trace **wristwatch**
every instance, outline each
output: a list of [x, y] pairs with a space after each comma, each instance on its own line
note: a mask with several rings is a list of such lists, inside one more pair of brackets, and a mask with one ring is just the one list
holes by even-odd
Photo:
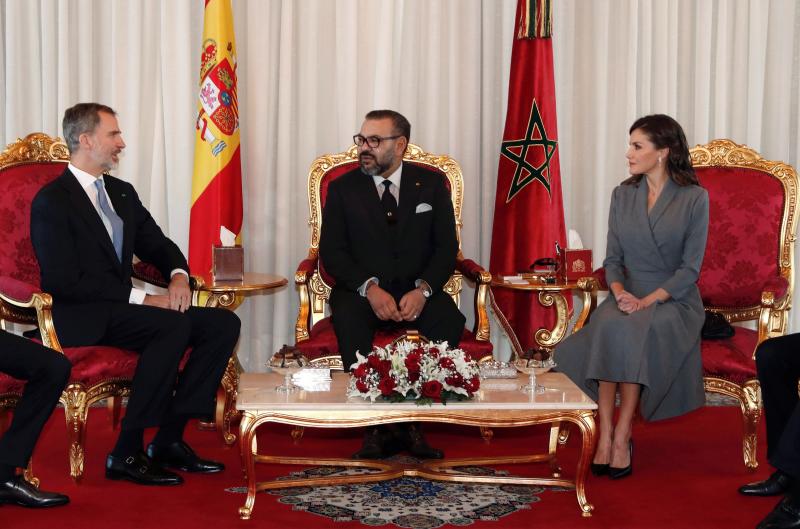
[[421, 283], [418, 287], [419, 289], [422, 293], [425, 298], [429, 298], [430, 297], [432, 293], [429, 286], [425, 283]]

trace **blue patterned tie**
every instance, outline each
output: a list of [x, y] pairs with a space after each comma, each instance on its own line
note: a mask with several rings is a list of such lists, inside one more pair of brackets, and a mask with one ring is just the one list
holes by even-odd
[[123, 221], [114, 211], [109, 204], [103, 184], [102, 180], [98, 178], [95, 182], [95, 186], [97, 189], [97, 194], [98, 204], [102, 213], [110, 223], [112, 230], [111, 239], [119, 261], [121, 262], [122, 252], [123, 228]]

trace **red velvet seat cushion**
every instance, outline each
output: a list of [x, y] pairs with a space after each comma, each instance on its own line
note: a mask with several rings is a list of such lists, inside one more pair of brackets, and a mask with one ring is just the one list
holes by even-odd
[[[296, 346], [307, 358], [312, 360], [320, 357], [339, 354], [337, 340], [329, 317], [318, 322], [311, 330], [309, 339], [297, 342]], [[472, 359], [477, 360], [492, 353], [492, 342], [476, 340], [472, 332], [465, 328], [459, 345]], [[398, 331], [392, 332], [381, 330], [376, 333], [373, 345], [384, 347], [403, 333]]]
[[703, 340], [701, 346], [702, 355], [703, 375], [722, 378], [740, 385], [748, 380], [757, 378], [755, 362], [753, 356], [757, 341], [758, 335], [755, 330], [737, 327], [733, 338], [721, 340]]
[[[65, 348], [65, 355], [73, 365], [69, 381], [83, 383], [87, 388], [106, 381], [120, 379], [132, 379], [139, 357], [135, 352], [104, 346], [89, 346], [85, 347]], [[7, 393], [20, 393], [25, 382], [0, 373], [0, 394]]]

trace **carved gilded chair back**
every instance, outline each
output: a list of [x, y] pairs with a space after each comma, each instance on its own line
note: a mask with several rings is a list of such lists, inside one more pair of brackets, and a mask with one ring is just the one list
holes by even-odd
[[[308, 178], [309, 224], [311, 231], [311, 242], [309, 250], [309, 257], [318, 257], [323, 210], [328, 186], [332, 181], [358, 166], [358, 154], [356, 145], [344, 152], [337, 154], [320, 156], [312, 163]], [[462, 224], [461, 215], [463, 200], [463, 179], [460, 165], [452, 158], [446, 155], [431, 154], [414, 144], [409, 144], [403, 159], [406, 162], [422, 166], [442, 175], [450, 191], [455, 215], [455, 222], [459, 246], [459, 257], [461, 257], [461, 230]], [[325, 275], [324, 264], [321, 271], [318, 266], [314, 271], [310, 281], [309, 295], [311, 327], [325, 317], [325, 307], [332, 288], [331, 279]], [[458, 305], [462, 286], [462, 275], [456, 271], [444, 287]]]

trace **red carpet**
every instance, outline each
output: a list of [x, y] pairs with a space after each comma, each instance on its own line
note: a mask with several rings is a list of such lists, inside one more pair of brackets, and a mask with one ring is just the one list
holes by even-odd
[[[590, 476], [587, 487], [588, 500], [595, 505], [594, 517], [581, 518], [573, 491], [545, 491], [531, 508], [514, 512], [495, 521], [474, 521], [472, 528], [665, 528], [688, 527], [713, 528], [754, 527], [778, 499], [741, 497], [735, 490], [742, 483], [767, 476], [771, 470], [765, 459], [763, 441], [760, 447], [760, 469], [755, 475], [747, 474], [741, 461], [739, 409], [732, 407], [708, 407], [676, 420], [635, 425], [634, 474], [618, 482]], [[108, 529], [159, 527], [181, 528], [186, 527], [285, 527], [296, 526], [345, 529], [369, 527], [357, 521], [341, 522], [306, 512], [293, 511], [291, 506], [278, 502], [278, 496], [258, 494], [252, 521], [238, 520], [238, 510], [246, 496], [224, 489], [244, 485], [239, 469], [238, 448], [224, 449], [215, 432], [202, 432], [189, 425], [187, 439], [200, 455], [224, 461], [228, 468], [223, 474], [205, 476], [187, 475], [184, 486], [163, 488], [145, 487], [103, 479], [104, 458], [116, 439], [102, 408], [91, 409], [85, 478], [80, 486], [69, 480], [62, 409], [50, 420], [35, 454], [34, 469], [44, 489], [69, 493], [73, 503], [63, 508], [36, 511], [10, 506], [0, 506], [0, 527]], [[483, 444], [476, 429], [430, 425], [427, 430], [432, 445], [444, 448], [449, 456], [520, 453], [527, 445], [539, 452], [545, 444], [544, 429], [496, 430], [491, 446]], [[307, 430], [300, 446], [292, 446], [288, 427], [264, 428], [258, 439], [262, 452], [347, 457], [360, 443], [360, 431]], [[568, 476], [574, 467], [577, 441], [572, 438], [560, 461]], [[288, 474], [292, 467], [262, 468], [261, 476]], [[509, 471], [523, 473], [525, 469], [513, 466]]]

